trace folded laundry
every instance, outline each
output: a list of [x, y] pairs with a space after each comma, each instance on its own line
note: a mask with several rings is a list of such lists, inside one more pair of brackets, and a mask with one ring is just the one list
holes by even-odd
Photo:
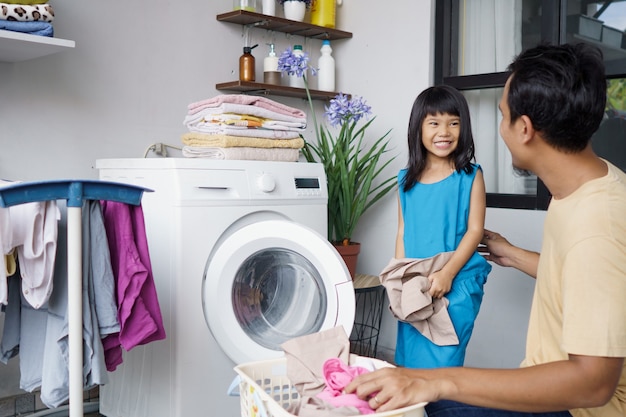
[[282, 127], [276, 126], [269, 128], [262, 127], [256, 128], [251, 128], [243, 126], [230, 126], [219, 124], [203, 122], [193, 126], [188, 126], [191, 132], [210, 134], [220, 134], [234, 136], [256, 137], [260, 138], [277, 139], [294, 139], [300, 137], [300, 133], [305, 129], [297, 128]]
[[53, 26], [47, 22], [36, 21], [24, 22], [18, 21], [0, 20], [0, 29], [29, 34], [41, 36], [45, 36], [52, 37], [54, 34]]
[[29, 22], [33, 21], [52, 22], [54, 19], [54, 12], [52, 8], [49, 4], [36, 4], [32, 5], [24, 4], [13, 4], [0, 2], [0, 19], [4, 20], [13, 21]]
[[266, 161], [295, 162], [299, 160], [299, 150], [288, 148], [265, 148], [243, 147], [233, 147], [229, 148], [217, 147], [200, 147], [184, 146], [182, 152], [183, 156], [193, 158], [204, 158], [222, 160], [251, 160]]
[[267, 148], [286, 148], [301, 149], [304, 145], [304, 141], [302, 138], [290, 139], [272, 139], [253, 137], [241, 137], [229, 135], [213, 134], [212, 135], [193, 132], [189, 132], [182, 135], [181, 139], [183, 144], [188, 146], [205, 147], [244, 147]]
[[306, 115], [302, 110], [285, 105], [262, 96], [256, 96], [237, 94], [229, 94], [225, 95], [219, 95], [212, 98], [193, 103], [188, 106], [189, 114], [194, 114], [206, 108], [217, 108], [225, 104], [250, 105], [256, 107], [261, 108], [284, 115], [293, 117], [306, 119]]
[[38, 4], [44, 4], [48, 2], [48, 0], [4, 0], [4, 3], [11, 4], [31, 5]]
[[216, 107], [207, 107], [191, 113], [187, 113], [183, 123], [188, 126], [206, 119], [210, 119], [214, 114], [225, 114], [229, 113], [243, 115], [249, 115], [265, 119], [278, 121], [293, 122], [306, 126], [306, 115], [302, 116], [283, 113], [260, 107], [254, 105], [231, 103], [223, 103]]

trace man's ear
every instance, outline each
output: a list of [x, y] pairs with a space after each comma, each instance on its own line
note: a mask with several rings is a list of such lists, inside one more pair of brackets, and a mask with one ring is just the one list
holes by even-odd
[[536, 133], [532, 122], [530, 118], [526, 115], [521, 115], [520, 117], [523, 141], [525, 143], [527, 143], [533, 139]]

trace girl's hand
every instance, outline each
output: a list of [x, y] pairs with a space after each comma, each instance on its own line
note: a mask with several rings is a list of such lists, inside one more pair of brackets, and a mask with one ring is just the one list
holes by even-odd
[[428, 277], [430, 284], [429, 294], [434, 298], [441, 298], [447, 294], [450, 290], [454, 276], [451, 277], [441, 270], [432, 274]]

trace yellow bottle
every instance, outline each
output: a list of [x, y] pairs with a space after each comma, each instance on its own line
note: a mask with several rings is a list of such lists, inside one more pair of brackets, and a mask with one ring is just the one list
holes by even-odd
[[336, 5], [335, 0], [312, 0], [311, 9], [311, 23], [319, 26], [331, 28], [335, 28], [335, 21]]

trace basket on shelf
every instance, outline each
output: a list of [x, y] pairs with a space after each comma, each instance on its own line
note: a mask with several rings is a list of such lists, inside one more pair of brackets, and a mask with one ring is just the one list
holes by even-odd
[[[287, 411], [289, 406], [299, 401], [300, 395], [287, 377], [286, 357], [276, 359], [247, 363], [239, 365], [234, 368], [240, 378], [240, 383], [239, 387], [241, 404], [241, 417], [297, 417]], [[368, 414], [368, 416], [381, 417], [423, 417], [425, 402], [415, 405], [387, 412]], [[368, 358], [366, 359], [372, 361], [377, 369], [394, 366], [378, 359]], [[351, 364], [360, 357], [352, 354], [350, 360]]]

